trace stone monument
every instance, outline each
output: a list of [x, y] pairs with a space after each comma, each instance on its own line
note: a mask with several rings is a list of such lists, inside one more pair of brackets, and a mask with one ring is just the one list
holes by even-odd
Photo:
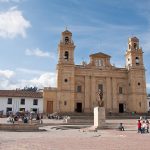
[[105, 115], [105, 111], [103, 97], [103, 91], [99, 89], [98, 94], [98, 106], [94, 108], [94, 127], [97, 128], [103, 128], [103, 127], [105, 123], [105, 117], [106, 119]]

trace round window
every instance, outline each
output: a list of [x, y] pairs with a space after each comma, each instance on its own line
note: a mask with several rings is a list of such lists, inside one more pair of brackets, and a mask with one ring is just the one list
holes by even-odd
[[64, 82], [68, 82], [68, 79], [64, 79]]

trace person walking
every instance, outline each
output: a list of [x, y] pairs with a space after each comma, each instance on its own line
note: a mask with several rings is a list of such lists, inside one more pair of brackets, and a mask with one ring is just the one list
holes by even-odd
[[147, 128], [146, 121], [143, 121], [141, 127], [141, 133], [145, 133], [145, 132]]
[[139, 119], [138, 121], [138, 125], [137, 123], [138, 127], [138, 133], [142, 133], [141, 127], [141, 123]]
[[148, 134], [149, 132], [149, 122], [147, 118], [146, 123], [146, 128]]

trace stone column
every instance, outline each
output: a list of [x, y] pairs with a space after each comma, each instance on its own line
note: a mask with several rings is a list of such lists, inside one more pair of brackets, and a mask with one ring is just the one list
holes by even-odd
[[90, 87], [90, 77], [89, 76], [85, 76], [85, 105], [84, 110], [85, 112], [89, 112], [90, 110], [90, 92], [91, 94]]
[[93, 104], [96, 104], [96, 88], [95, 90], [96, 85], [96, 81], [94, 76], [92, 76], [91, 79], [91, 104], [92, 112], [94, 107]]
[[111, 92], [112, 88], [111, 90], [112, 87], [111, 82], [111, 78], [110, 77], [106, 77], [106, 90], [107, 88], [106, 94], [106, 98], [105, 103], [106, 101], [105, 108], [111, 110], [112, 108], [112, 96]]
[[117, 97], [117, 87], [116, 78], [112, 78], [112, 107], [113, 111], [118, 112], [118, 108]]
[[70, 105], [70, 112], [74, 112], [75, 110], [75, 94], [72, 90], [70, 93], [70, 100], [71, 98]]
[[56, 108], [57, 112], [61, 112], [61, 94], [63, 94], [59, 91], [58, 90], [57, 94], [56, 98], [57, 96], [56, 101]]

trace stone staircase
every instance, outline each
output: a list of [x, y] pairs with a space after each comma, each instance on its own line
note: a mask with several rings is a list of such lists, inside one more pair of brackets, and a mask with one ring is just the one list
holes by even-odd
[[[67, 120], [67, 123], [71, 125], [71, 124], [76, 125], [93, 125], [94, 123], [94, 114], [92, 113], [62, 113], [59, 115], [66, 116], [70, 116], [70, 119]], [[112, 123], [111, 124], [111, 120], [120, 120], [135, 119], [139, 119], [141, 115], [142, 116], [146, 116], [146, 118], [150, 119], [150, 115], [146, 114], [138, 114], [134, 115], [125, 113], [121, 114], [116, 114], [106, 115], [106, 119], [109, 123], [110, 121], [109, 126], [113, 126], [113, 127], [117, 125]], [[133, 125], [129, 125], [127, 126], [131, 126]], [[119, 125], [119, 122], [118, 123]]]
[[139, 119], [141, 115], [142, 116], [145, 118], [150, 119], [150, 114], [147, 113], [139, 114], [125, 113], [116, 113], [112, 114], [111, 115], [109, 114], [108, 113], [106, 118], [109, 119]]
[[68, 116], [71, 118], [67, 120], [67, 123], [70, 124], [74, 124], [83, 125], [81, 124], [88, 125], [92, 125], [94, 121], [94, 114], [92, 113], [79, 113], [73, 112], [75, 113], [70, 112], [72, 113], [61, 113], [60, 115], [64, 116]]

